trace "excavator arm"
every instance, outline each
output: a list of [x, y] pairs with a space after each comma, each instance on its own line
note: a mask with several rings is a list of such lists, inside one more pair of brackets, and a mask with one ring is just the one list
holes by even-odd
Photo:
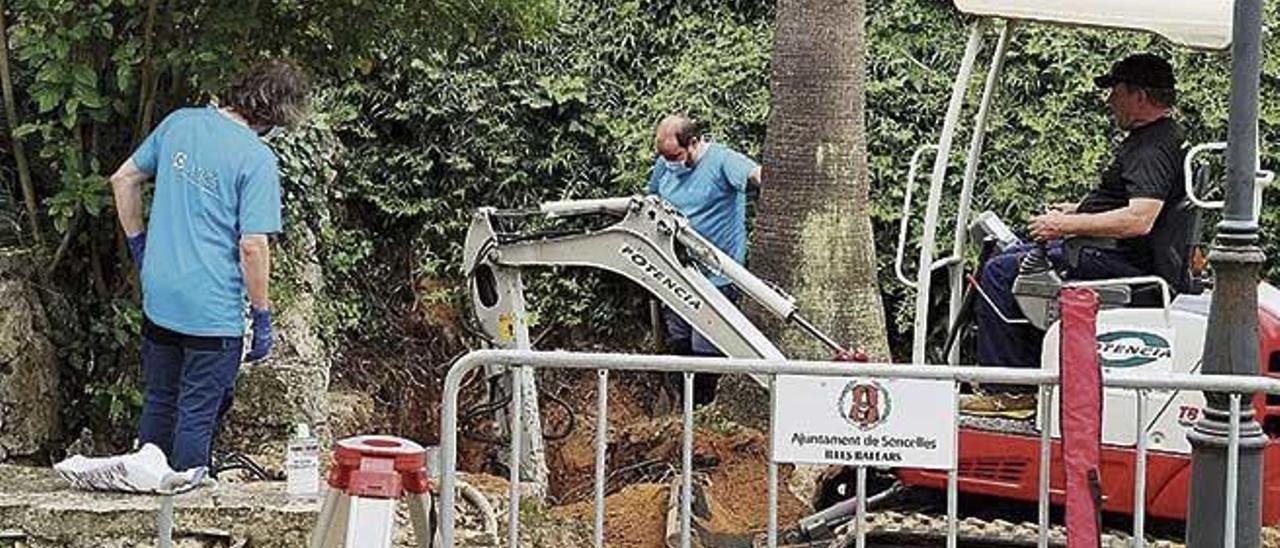
[[[840, 345], [799, 316], [793, 299], [754, 275], [694, 231], [681, 213], [657, 196], [636, 196], [627, 198], [550, 202], [534, 210], [506, 211], [483, 207], [474, 213], [464, 246], [464, 268], [476, 332], [498, 348], [531, 349], [521, 272], [524, 268], [546, 266], [580, 266], [610, 271], [634, 281], [680, 316], [729, 357], [784, 359], [783, 353], [708, 280], [702, 269], [720, 273], [770, 313], [807, 331], [840, 355], [849, 355]], [[546, 493], [548, 475], [534, 372], [521, 368], [518, 386], [506, 367], [494, 367], [485, 371], [489, 386], [488, 400], [480, 408], [497, 410], [500, 430], [508, 424], [515, 390], [519, 389], [523, 432], [520, 468], [521, 480], [535, 484], [540, 492]], [[620, 220], [603, 228], [527, 234], [497, 230], [509, 218], [561, 219], [609, 216]], [[755, 381], [766, 387], [766, 378], [753, 375]]]
[[475, 316], [484, 332], [501, 346], [515, 343], [516, 305], [522, 305], [519, 269], [534, 266], [582, 266], [610, 271], [634, 281], [680, 316], [729, 357], [784, 359], [775, 345], [708, 281], [699, 265], [724, 276], [743, 292], [779, 318], [794, 323], [837, 352], [845, 351], [839, 344], [813, 326], [797, 313], [794, 299], [761, 280], [694, 231], [681, 213], [657, 196], [544, 203], [538, 214], [556, 218], [602, 214], [621, 216], [621, 220], [605, 228], [576, 234], [529, 238], [495, 231], [493, 219], [502, 212], [481, 208], [474, 214], [465, 249], [469, 290]]

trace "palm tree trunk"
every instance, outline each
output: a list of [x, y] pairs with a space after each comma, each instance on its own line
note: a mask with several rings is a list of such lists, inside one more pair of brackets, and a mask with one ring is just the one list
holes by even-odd
[[[840, 342], [865, 347], [874, 359], [889, 359], [883, 307], [877, 280], [876, 256], [869, 212], [865, 112], [865, 0], [780, 0], [777, 7], [776, 36], [772, 59], [771, 108], [764, 148], [765, 171], [751, 257], [753, 269], [791, 291], [805, 315]], [[775, 321], [770, 326], [784, 353], [793, 358], [829, 359], [829, 350], [793, 328], [778, 334]]]
[[5, 0], [0, 0], [0, 87], [2, 87], [5, 113], [20, 183], [33, 237], [37, 245], [43, 245], [43, 238], [40, 230], [37, 212], [37, 199], [24, 147], [20, 138], [15, 135], [16, 128], [18, 127], [16, 105], [9, 63], [9, 57], [6, 12], [7, 7]]
[[[817, 326], [848, 347], [864, 347], [873, 359], [888, 361], [889, 354], [883, 307], [877, 281], [876, 257], [869, 213], [865, 126], [865, 0], [778, 0], [775, 28], [776, 33], [771, 66], [771, 108], [764, 148], [764, 174], [751, 251], [752, 268], [766, 278], [778, 282], [793, 294], [801, 311]], [[766, 320], [764, 327], [787, 357], [829, 360], [830, 350], [797, 329], [785, 329], [777, 321]], [[815, 500], [823, 472], [822, 466], [797, 466], [785, 481], [790, 491], [803, 499]]]

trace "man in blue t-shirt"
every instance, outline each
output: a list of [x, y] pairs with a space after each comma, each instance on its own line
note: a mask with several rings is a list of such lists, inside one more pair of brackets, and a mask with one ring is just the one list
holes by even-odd
[[[221, 108], [181, 108], [164, 119], [111, 178], [117, 210], [134, 262], [140, 268], [143, 297], [142, 365], [146, 389], [138, 436], [140, 443], [151, 443], [163, 450], [176, 471], [210, 465], [210, 446], [217, 421], [229, 402], [242, 355], [246, 291], [252, 320], [252, 343], [245, 361], [263, 360], [271, 351], [271, 317], [268, 287], [270, 260], [268, 236], [281, 231], [281, 193], [276, 156], [262, 140], [271, 129], [295, 123], [304, 109], [309, 88], [299, 68], [288, 62], [270, 59], [251, 68], [229, 91]], [[156, 179], [149, 220], [143, 218], [142, 182]]]
[[[656, 156], [647, 190], [670, 202], [686, 216], [697, 232], [739, 263], [744, 263], [746, 256], [746, 192], [749, 185], [758, 185], [761, 181], [761, 166], [744, 155], [704, 138], [702, 129], [697, 122], [683, 115], [669, 115], [658, 124], [655, 137]], [[667, 345], [673, 353], [681, 355], [719, 355], [718, 349], [669, 308], [664, 308], [663, 315], [667, 330]], [[718, 375], [704, 374], [695, 377], [694, 401], [699, 405], [710, 403], [714, 398]], [[730, 281], [717, 273], [710, 273], [709, 280], [734, 303], [738, 301], [738, 292]], [[673, 381], [679, 384], [679, 375], [674, 375]]]

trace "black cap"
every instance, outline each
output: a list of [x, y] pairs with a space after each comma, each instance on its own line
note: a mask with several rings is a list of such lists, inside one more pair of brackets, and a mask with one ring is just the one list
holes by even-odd
[[1144, 53], [1129, 56], [1122, 60], [1113, 64], [1109, 73], [1095, 77], [1094, 82], [1098, 88], [1110, 88], [1119, 83], [1123, 83], [1147, 88], [1168, 89], [1175, 89], [1175, 80], [1171, 65], [1161, 57], [1151, 54]]

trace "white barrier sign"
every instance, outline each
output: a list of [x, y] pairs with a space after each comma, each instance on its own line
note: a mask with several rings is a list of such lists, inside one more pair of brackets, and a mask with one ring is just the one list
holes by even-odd
[[952, 469], [955, 453], [956, 395], [951, 381], [799, 376], [778, 375], [777, 380], [777, 420], [773, 429], [776, 462], [908, 467], [939, 469]]

